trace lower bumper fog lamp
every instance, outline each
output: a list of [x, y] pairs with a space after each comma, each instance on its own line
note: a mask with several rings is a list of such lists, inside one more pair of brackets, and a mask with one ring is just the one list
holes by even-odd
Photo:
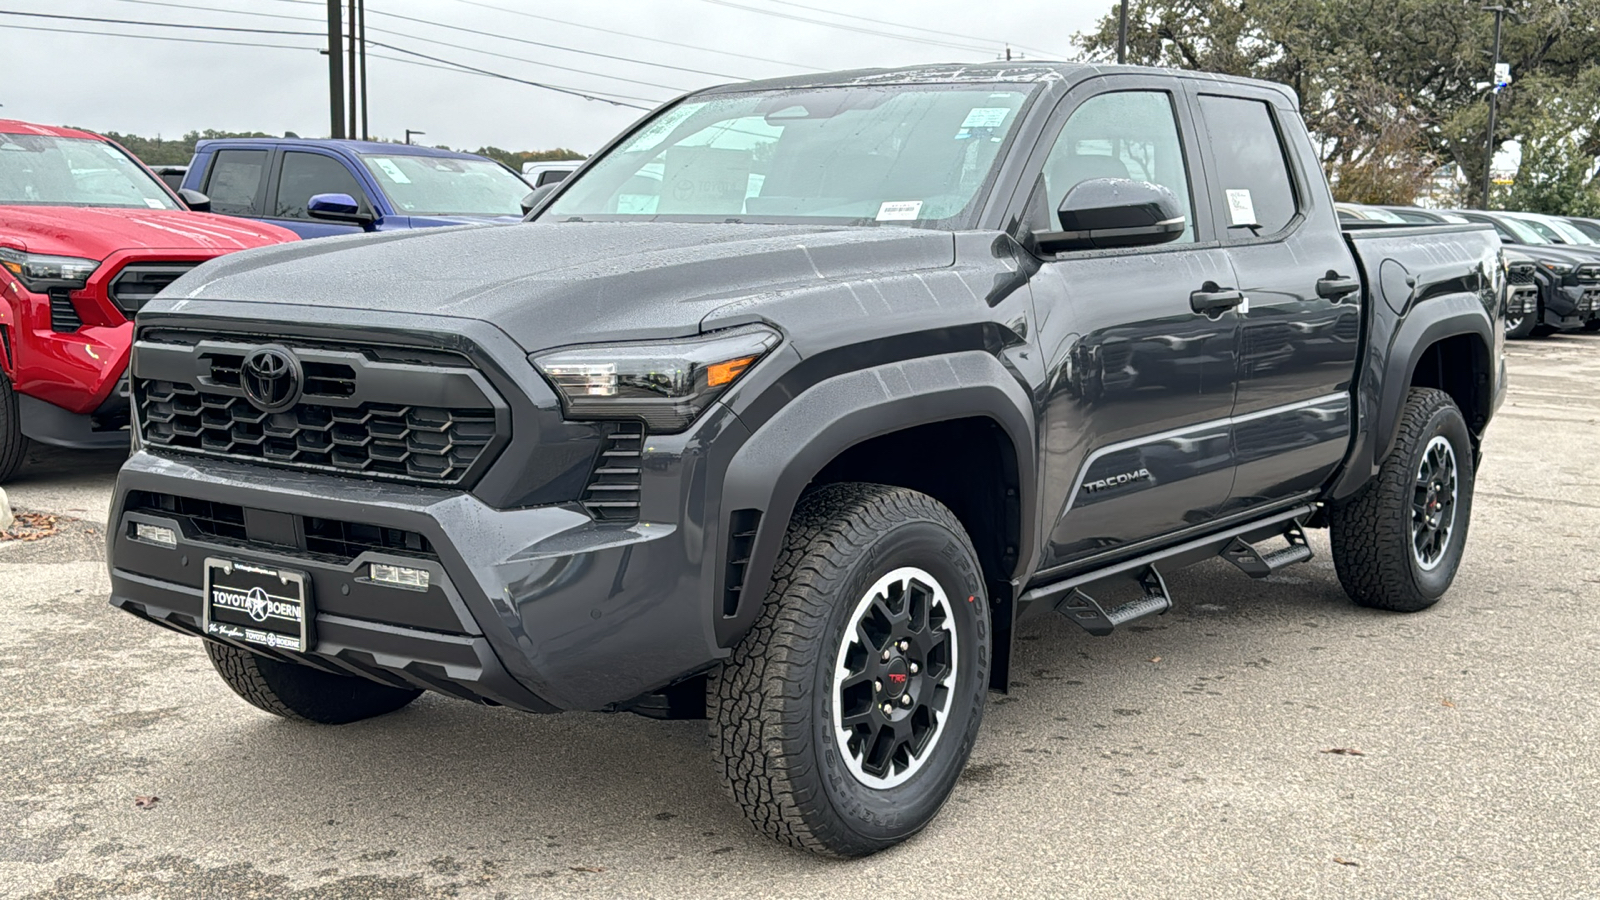
[[372, 563], [369, 568], [370, 580], [377, 583], [407, 588], [426, 590], [430, 585], [430, 574], [427, 570], [387, 564]]
[[136, 523], [134, 537], [139, 540], [169, 548], [176, 548], [177, 544], [176, 532], [171, 528], [143, 523]]

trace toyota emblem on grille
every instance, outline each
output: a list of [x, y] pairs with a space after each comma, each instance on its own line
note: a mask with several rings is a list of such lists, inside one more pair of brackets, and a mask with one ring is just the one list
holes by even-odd
[[286, 411], [298, 402], [301, 392], [301, 370], [297, 359], [286, 350], [278, 347], [262, 347], [251, 352], [245, 357], [241, 369], [241, 382], [245, 395], [252, 404], [263, 412], [274, 413]]

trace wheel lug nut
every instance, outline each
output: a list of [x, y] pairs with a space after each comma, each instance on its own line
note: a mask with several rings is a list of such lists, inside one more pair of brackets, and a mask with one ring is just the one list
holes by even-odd
[[885, 663], [891, 659], [891, 652], [888, 650], [884, 650], [882, 654], [882, 659]]
[[897, 647], [899, 650], [903, 652], [909, 649], [909, 643], [903, 640], [898, 642]]
[[882, 682], [880, 681], [874, 681], [874, 688], [875, 692], [881, 693], [883, 689]]
[[912, 700], [909, 694], [906, 694], [901, 696], [901, 702], [900, 700], [902, 706], [908, 707], [912, 704]]
[[919, 667], [917, 663], [911, 662], [908, 666], [910, 674], [917, 674], [919, 671]]
[[881, 707], [884, 714], [888, 715], [893, 713], [893, 708], [892, 704], [886, 702]]

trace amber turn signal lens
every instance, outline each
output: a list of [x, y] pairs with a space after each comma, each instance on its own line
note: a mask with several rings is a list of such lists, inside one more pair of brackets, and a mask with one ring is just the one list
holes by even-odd
[[757, 360], [758, 356], [750, 356], [715, 364], [707, 367], [707, 386], [714, 387], [729, 384], [739, 377], [747, 368]]

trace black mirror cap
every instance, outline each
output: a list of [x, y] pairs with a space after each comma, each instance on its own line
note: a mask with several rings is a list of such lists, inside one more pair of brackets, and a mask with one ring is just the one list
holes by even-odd
[[1058, 211], [1061, 231], [1036, 234], [1036, 240], [1043, 249], [1051, 250], [1112, 248], [1152, 245], [1172, 241], [1184, 233], [1186, 222], [1181, 201], [1171, 190], [1161, 185], [1118, 178], [1102, 178], [1082, 181], [1067, 192]]
[[202, 212], [209, 212], [211, 208], [211, 201], [208, 196], [196, 190], [190, 189], [179, 189], [178, 196], [191, 211]]
[[541, 185], [525, 195], [520, 204], [525, 217], [529, 215], [542, 204], [547, 197], [554, 192], [560, 182], [553, 182]]

